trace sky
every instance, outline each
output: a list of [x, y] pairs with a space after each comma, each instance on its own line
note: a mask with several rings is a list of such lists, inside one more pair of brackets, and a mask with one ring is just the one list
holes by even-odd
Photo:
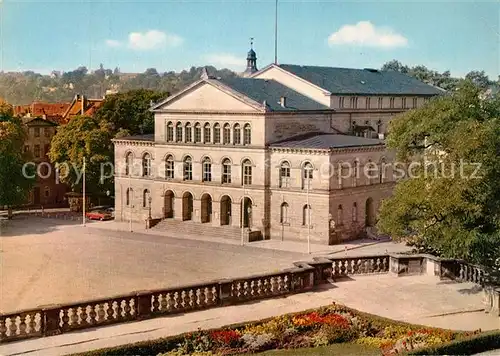
[[[122, 72], [142, 72], [148, 68], [155, 68], [160, 72], [188, 69], [192, 66], [210, 65], [244, 71], [246, 54], [250, 47], [250, 38], [254, 37], [254, 48], [257, 53], [259, 68], [274, 62], [274, 50], [275, 0], [268, 0], [128, 1], [75, 0], [55, 1], [1, 0], [0, 70], [9, 71], [29, 70], [46, 73], [56, 70], [68, 71], [84, 65], [95, 70], [101, 62], [105, 68], [119, 67]], [[387, 61], [395, 59], [409, 65], [421, 64], [438, 71], [450, 70], [453, 76], [462, 76], [472, 70], [483, 70], [494, 80], [500, 73], [500, 5], [494, 1], [389, 1], [291, 1], [279, 0], [278, 13], [278, 63], [359, 68], [378, 68]]]

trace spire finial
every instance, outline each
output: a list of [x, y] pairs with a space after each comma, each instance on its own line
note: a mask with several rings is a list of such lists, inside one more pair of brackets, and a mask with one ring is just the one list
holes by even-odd
[[253, 44], [254, 38], [252, 37], [251, 36], [250, 41], [251, 49], [253, 49]]

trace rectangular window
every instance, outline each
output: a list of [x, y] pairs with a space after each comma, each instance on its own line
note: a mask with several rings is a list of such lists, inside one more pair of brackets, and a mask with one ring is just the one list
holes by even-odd
[[183, 133], [183, 129], [181, 125], [177, 125], [176, 128], [176, 142], [182, 142], [183, 136], [182, 138]]
[[184, 180], [189, 181], [193, 180], [192, 179], [192, 165], [191, 161], [188, 161], [184, 162]]
[[281, 188], [285, 188], [289, 187], [290, 179], [290, 168], [287, 166], [282, 166], [280, 169], [280, 186]]
[[383, 109], [383, 97], [379, 97], [378, 100], [378, 109]]
[[357, 109], [358, 107], [358, 98], [356, 97], [351, 97], [350, 100], [350, 107], [353, 109]]
[[252, 183], [252, 166], [250, 165], [246, 165], [243, 167], [244, 181], [244, 185], [251, 185]]
[[205, 126], [204, 129], [204, 143], [211, 143], [211, 130], [210, 126]]
[[228, 163], [224, 163], [223, 166], [222, 182], [223, 184], [227, 183], [227, 184], [231, 183], [231, 165]]
[[221, 140], [220, 133], [220, 126], [215, 126], [214, 129], [214, 134], [213, 132], [214, 139], [214, 143], [216, 144], [220, 144], [220, 138]]
[[40, 129], [39, 127], [35, 127], [34, 130], [34, 136], [36, 137], [40, 137]]
[[166, 179], [174, 179], [174, 161], [170, 159], [166, 161]]
[[200, 143], [201, 141], [201, 127], [197, 126], [195, 126], [194, 139], [195, 143]]
[[339, 108], [344, 108], [344, 99], [346, 98], [342, 97], [339, 97]]
[[366, 100], [366, 109], [370, 109], [371, 102], [371, 98], [369, 97], [367, 97]]
[[231, 131], [229, 126], [225, 127], [224, 126], [223, 137], [223, 144], [230, 144], [231, 140]]
[[34, 148], [34, 157], [36, 158], [40, 158], [40, 145], [35, 145]]
[[407, 108], [407, 99], [408, 98], [404, 97], [402, 99], [402, 107], [403, 109]]
[[235, 127], [234, 130], [234, 134], [233, 141], [235, 145], [237, 145], [241, 144], [241, 131], [239, 127]]
[[26, 145], [24, 147], [24, 152], [27, 153], [30, 151], [30, 146]]
[[185, 133], [186, 137], [185, 138], [185, 142], [189, 143], [192, 142], [192, 129], [190, 125], [187, 125], [185, 129]]
[[166, 128], [166, 141], [168, 142], [172, 142], [174, 139], [174, 131], [173, 127], [171, 123], [169, 123]]
[[395, 108], [395, 99], [396, 98], [392, 97], [390, 99], [390, 107], [391, 109]]
[[413, 108], [417, 108], [418, 104], [418, 98], [413, 98], [412, 108], [413, 106]]
[[203, 165], [203, 181], [206, 182], [211, 182], [212, 180], [211, 167], [211, 163], [205, 162]]

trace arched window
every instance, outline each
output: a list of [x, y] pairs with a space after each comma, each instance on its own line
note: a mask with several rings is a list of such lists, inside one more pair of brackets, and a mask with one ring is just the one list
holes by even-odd
[[233, 128], [233, 144], [237, 145], [241, 144], [241, 129], [239, 124], [235, 124]]
[[168, 122], [166, 128], [166, 141], [169, 142], [173, 142], [174, 138], [174, 129], [173, 124], [172, 122]]
[[201, 125], [200, 123], [196, 123], [194, 129], [194, 142], [196, 143], [200, 143], [201, 141]]
[[379, 183], [383, 183], [385, 181], [386, 175], [386, 162], [385, 158], [382, 158], [379, 167], [379, 173], [378, 171], [379, 179]]
[[222, 183], [231, 183], [231, 161], [227, 158], [223, 160], [222, 165]]
[[305, 226], [310, 226], [311, 220], [311, 206], [309, 205], [304, 205], [303, 208], [303, 220], [302, 224]]
[[172, 156], [170, 155], [166, 158], [165, 165], [165, 175], [166, 179], [174, 179], [174, 160]]
[[302, 170], [302, 189], [310, 189], [313, 177], [313, 167], [311, 163], [307, 162], [303, 165]]
[[187, 143], [191, 143], [192, 141], [192, 127], [190, 123], [187, 123], [185, 127], [185, 142]]
[[231, 140], [231, 132], [230, 125], [227, 123], [225, 123], [223, 129], [223, 144], [230, 144]]
[[367, 174], [368, 184], [374, 184], [376, 180], [378, 175], [377, 168], [376, 164], [370, 159], [369, 159], [367, 163], [367, 167], [365, 167], [364, 174]]
[[126, 163], [125, 170], [125, 175], [132, 175], [133, 167], [133, 155], [130, 151], [126, 156], [125, 161], [126, 159], [125, 165]]
[[144, 177], [148, 177], [151, 176], [151, 156], [149, 153], [145, 153], [142, 160], [143, 174]]
[[176, 142], [182, 142], [183, 140], [183, 128], [181, 122], [178, 122], [176, 125]]
[[289, 223], [288, 222], [288, 209], [289, 207], [287, 203], [285, 202], [284, 201], [281, 205], [280, 222], [280, 223], [285, 224]]
[[250, 145], [251, 143], [251, 128], [250, 124], [245, 124], [244, 129], [244, 145]]
[[343, 225], [343, 209], [342, 205], [340, 205], [338, 206], [337, 215], [337, 225]]
[[191, 181], [192, 179], [192, 161], [191, 157], [188, 156], [184, 159], [183, 164], [183, 180], [187, 181]]
[[209, 122], [204, 125], [203, 137], [204, 143], [211, 143], [211, 130]]
[[148, 204], [150, 204], [150, 193], [148, 189], [145, 189], [143, 192], [143, 207], [145, 208], [149, 206]]
[[206, 157], [203, 160], [203, 175], [202, 179], [204, 182], [208, 182], [212, 181], [212, 174], [211, 169], [212, 167], [210, 158]]
[[279, 187], [281, 188], [285, 188], [289, 187], [290, 179], [290, 166], [289, 162], [286, 161], [281, 163], [280, 168], [280, 174]]
[[251, 185], [252, 183], [252, 165], [250, 161], [250, 160], [247, 159], [243, 162], [242, 167], [242, 174], [243, 178], [242, 183], [244, 185]]
[[357, 222], [358, 218], [357, 219], [358, 214], [357, 207], [357, 203], [355, 202], [353, 203], [352, 212], [352, 220], [353, 222]]
[[220, 129], [221, 131], [220, 124], [216, 123], [214, 126], [213, 131], [213, 143], [216, 144], [220, 144], [221, 142], [221, 134]]
[[133, 193], [133, 189], [131, 188], [127, 188], [126, 193], [126, 206], [130, 206], [130, 205], [132, 201]]

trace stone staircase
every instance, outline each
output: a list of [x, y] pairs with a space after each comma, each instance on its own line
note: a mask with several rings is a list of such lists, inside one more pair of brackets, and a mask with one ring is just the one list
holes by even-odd
[[387, 241], [391, 240], [390, 236], [386, 235], [379, 234], [377, 228], [372, 226], [369, 226], [365, 228], [366, 232], [366, 236], [369, 240], [370, 239], [378, 241]]
[[[152, 230], [156, 230], [170, 232], [174, 238], [178, 234], [180, 238], [183, 235], [199, 236], [201, 235], [208, 238], [212, 237], [215, 238], [221, 238], [237, 240], [241, 240], [241, 229], [233, 226], [213, 226], [209, 223], [196, 223], [192, 221], [182, 221], [171, 219], [164, 219], [152, 228]], [[245, 229], [245, 241], [248, 241], [248, 231]]]

